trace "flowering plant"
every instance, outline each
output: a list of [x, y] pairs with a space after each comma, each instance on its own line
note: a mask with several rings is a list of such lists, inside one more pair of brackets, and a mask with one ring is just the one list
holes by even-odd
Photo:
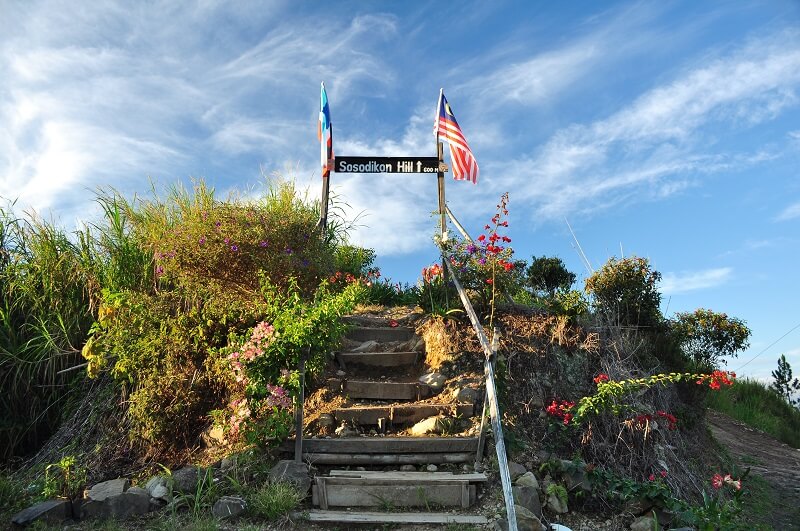
[[731, 474], [722, 475], [716, 472], [711, 478], [712, 494], [703, 490], [703, 505], [688, 508], [689, 523], [693, 524], [701, 531], [714, 531], [720, 529], [731, 529], [738, 520], [742, 511], [742, 482], [749, 474], [749, 468], [738, 479], [734, 479]]
[[510, 226], [506, 218], [508, 214], [508, 192], [501, 196], [495, 214], [475, 241], [453, 239], [439, 244], [444, 254], [448, 256], [450, 265], [465, 288], [477, 296], [476, 305], [484, 308], [493, 307], [497, 292], [512, 293], [521, 285], [524, 262], [513, 260], [513, 249], [506, 244], [511, 243], [511, 238], [501, 232]]

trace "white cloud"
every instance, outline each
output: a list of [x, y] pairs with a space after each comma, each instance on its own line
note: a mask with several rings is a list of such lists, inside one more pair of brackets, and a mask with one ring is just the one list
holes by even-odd
[[[793, 95], [800, 81], [800, 32], [788, 31], [766, 40], [753, 41], [734, 53], [688, 69], [673, 81], [646, 92], [628, 106], [604, 119], [587, 125], [574, 125], [558, 131], [533, 155], [496, 165], [492, 174], [501, 176], [493, 183], [496, 189], [513, 189], [536, 207], [531, 211], [535, 216], [556, 219], [575, 212], [589, 212], [610, 207], [630, 198], [636, 200], [661, 198], [684, 189], [688, 182], [687, 175], [709, 173], [756, 164], [778, 156], [761, 150], [751, 155], [708, 153], [708, 134], [704, 128], [712, 124], [734, 129], [750, 126], [753, 121], [770, 119], [785, 106], [797, 102]], [[748, 116], [748, 121], [738, 120], [734, 116]]]
[[660, 289], [663, 294], [670, 295], [711, 288], [719, 286], [725, 283], [731, 278], [733, 270], [728, 267], [698, 271], [694, 271], [675, 273], [665, 273], [662, 278]]
[[786, 207], [779, 213], [775, 219], [778, 221], [786, 221], [800, 217], [800, 202], [797, 202]]

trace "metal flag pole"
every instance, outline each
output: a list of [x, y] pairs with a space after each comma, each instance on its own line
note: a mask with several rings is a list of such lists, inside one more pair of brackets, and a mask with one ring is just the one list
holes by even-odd
[[[321, 159], [322, 165], [322, 190], [320, 214], [320, 218], [318, 224], [324, 232], [327, 227], [328, 208], [329, 198], [329, 184], [333, 155], [332, 141], [333, 133], [332, 123], [330, 120], [330, 113], [324, 83], [322, 82], [321, 87], [320, 126]], [[326, 124], [329, 134], [322, 130], [323, 116], [326, 111], [325, 107], [328, 107]], [[323, 93], [325, 97], [323, 104], [322, 97]]]

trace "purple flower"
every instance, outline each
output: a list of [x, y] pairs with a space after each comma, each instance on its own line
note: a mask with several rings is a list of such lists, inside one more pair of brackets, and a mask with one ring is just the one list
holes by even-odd
[[162, 266], [158, 266], [156, 270], [156, 274], [160, 276], [161, 275], [164, 273], [164, 270]]
[[206, 240], [205, 236], [203, 236], [199, 238], [199, 244], [203, 245], [206, 241]]
[[481, 265], [485, 265], [486, 261], [487, 260], [483, 257], [479, 259], [478, 262]]
[[288, 255], [292, 254], [293, 251], [292, 250], [290, 247], [286, 247], [284, 252]]
[[231, 246], [231, 251], [236, 252], [239, 250], [239, 247], [235, 244]]
[[309, 261], [307, 260], [303, 260], [302, 262], [302, 266], [304, 267], [308, 267], [309, 265]]
[[226, 237], [224, 240], [225, 245], [226, 244], [229, 244], [230, 243], [230, 239]]
[[260, 245], [260, 247], [264, 248], [268, 246], [268, 242], [266, 240], [262, 240], [259, 245]]
[[218, 227], [222, 226], [221, 225], [221, 223], [222, 222], [219, 221], [215, 222], [215, 226]]
[[469, 244], [466, 249], [469, 254], [470, 254], [474, 253], [477, 249], [477, 247], [475, 245], [471, 244]]

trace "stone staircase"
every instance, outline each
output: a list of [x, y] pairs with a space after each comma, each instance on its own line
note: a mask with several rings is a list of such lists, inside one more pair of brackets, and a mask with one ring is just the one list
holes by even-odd
[[471, 465], [476, 461], [480, 442], [478, 437], [452, 436], [408, 435], [408, 428], [423, 421], [434, 425], [441, 416], [467, 418], [476, 414], [475, 404], [436, 398], [444, 383], [434, 377], [420, 378], [424, 365], [424, 346], [411, 327], [389, 326], [389, 320], [352, 317], [349, 321], [355, 325], [348, 334], [345, 351], [333, 353], [340, 370], [326, 382], [330, 390], [345, 397], [345, 404], [331, 412], [337, 435], [323, 438], [304, 438], [302, 446], [303, 461], [326, 473], [317, 474], [312, 484], [312, 502], [315, 509], [302, 514], [308, 521], [347, 524], [391, 524], [424, 525], [449, 524], [478, 525], [487, 523], [485, 517], [462, 512], [475, 504], [479, 486], [487, 481], [486, 474], [471, 471]]

